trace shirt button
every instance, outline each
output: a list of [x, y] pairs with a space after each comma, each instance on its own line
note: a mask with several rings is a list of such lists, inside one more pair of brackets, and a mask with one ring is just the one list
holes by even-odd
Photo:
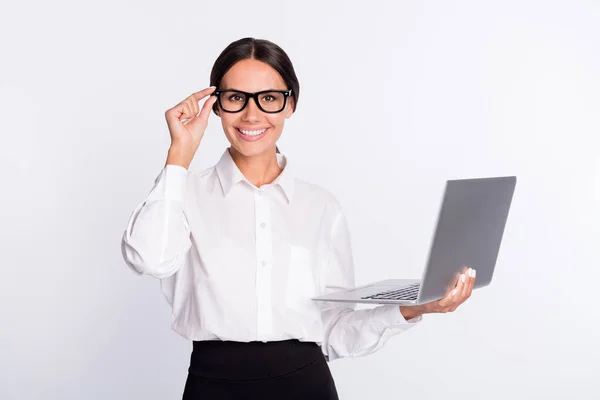
[[264, 260], [262, 262], [261, 260], [261, 264], [263, 267], [267, 266], [267, 262], [268, 261]]
[[265, 228], [266, 227], [266, 223], [262, 222], [260, 225], [261, 228]]
[[260, 306], [260, 308], [264, 310], [265, 309], [267, 308], [267, 304], [263, 303], [261, 303]]

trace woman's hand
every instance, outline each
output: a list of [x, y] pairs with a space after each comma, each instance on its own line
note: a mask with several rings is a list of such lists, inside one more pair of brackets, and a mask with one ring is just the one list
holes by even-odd
[[212, 93], [216, 87], [210, 87], [194, 93], [172, 108], [166, 111], [165, 115], [171, 138], [171, 146], [166, 164], [170, 164], [179, 165], [188, 168], [204, 134], [212, 107], [216, 100], [216, 96], [212, 96], [205, 101], [201, 111], [200, 111], [198, 102]]
[[462, 273], [458, 278], [455, 287], [442, 299], [421, 305], [411, 306], [400, 306], [400, 311], [406, 320], [414, 318], [426, 313], [445, 313], [454, 311], [471, 296], [475, 280], [476, 272], [474, 269], [465, 267]]

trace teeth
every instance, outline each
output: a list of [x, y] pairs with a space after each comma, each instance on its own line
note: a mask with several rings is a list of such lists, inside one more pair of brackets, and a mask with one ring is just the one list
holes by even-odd
[[240, 132], [246, 135], [252, 136], [256, 136], [261, 134], [265, 132], [266, 130], [266, 129], [250, 131], [246, 130], [239, 129]]

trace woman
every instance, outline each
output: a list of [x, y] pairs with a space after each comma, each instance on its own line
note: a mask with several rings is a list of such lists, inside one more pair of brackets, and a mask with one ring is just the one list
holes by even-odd
[[[420, 306], [381, 305], [372, 309], [357, 310], [343, 303], [312, 302], [311, 297], [354, 286], [354, 270], [347, 223], [337, 200], [326, 190], [297, 178], [286, 156], [279, 153], [276, 144], [282, 133], [285, 120], [295, 112], [299, 96], [299, 84], [291, 62], [283, 49], [268, 41], [245, 38], [230, 44], [218, 57], [211, 72], [210, 87], [193, 94], [165, 113], [171, 141], [166, 163], [147, 198], [134, 210], [122, 240], [123, 258], [135, 272], [160, 278], [162, 290], [172, 308], [172, 329], [194, 343], [183, 396], [185, 400], [208, 398], [230, 399], [338, 399], [336, 387], [326, 362], [337, 358], [363, 356], [378, 350], [389, 337], [409, 329], [427, 313], [453, 311], [472, 294], [474, 271], [469, 269], [459, 279], [455, 288], [444, 299]], [[202, 139], [211, 109], [220, 117], [224, 132], [230, 144], [216, 165], [201, 172], [187, 171]], [[208, 97], [200, 111], [198, 102]]]

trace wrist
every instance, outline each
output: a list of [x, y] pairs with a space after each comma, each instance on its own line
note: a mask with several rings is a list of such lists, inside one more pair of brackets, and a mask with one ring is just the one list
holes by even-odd
[[422, 305], [417, 305], [415, 306], [400, 306], [400, 311], [405, 320], [409, 320], [420, 316], [426, 313], [425, 307]]
[[171, 145], [168, 152], [167, 159], [164, 165], [176, 165], [184, 167], [184, 168], [189, 169], [193, 156], [193, 154], [189, 155], [189, 148], [186, 149], [184, 145]]

